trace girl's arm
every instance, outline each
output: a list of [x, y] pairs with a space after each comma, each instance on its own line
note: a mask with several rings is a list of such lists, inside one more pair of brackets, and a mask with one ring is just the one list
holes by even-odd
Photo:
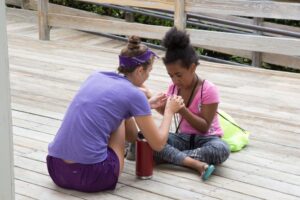
[[194, 128], [200, 132], [205, 133], [208, 131], [215, 116], [218, 108], [218, 103], [213, 103], [215, 104], [206, 104], [202, 105], [201, 110], [200, 116], [196, 115], [189, 110], [188, 108], [184, 107], [179, 111], [179, 114]]

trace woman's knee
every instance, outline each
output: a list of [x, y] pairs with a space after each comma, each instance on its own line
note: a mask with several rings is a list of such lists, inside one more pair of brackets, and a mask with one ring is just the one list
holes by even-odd
[[108, 146], [116, 153], [119, 159], [120, 168], [120, 172], [122, 171], [124, 164], [125, 139], [125, 125], [124, 121], [123, 121], [115, 132], [112, 133], [110, 137]]
[[136, 124], [134, 118], [130, 118], [126, 120], [125, 121], [125, 136], [126, 140], [132, 143], [134, 143], [136, 139], [138, 131], [137, 125]]

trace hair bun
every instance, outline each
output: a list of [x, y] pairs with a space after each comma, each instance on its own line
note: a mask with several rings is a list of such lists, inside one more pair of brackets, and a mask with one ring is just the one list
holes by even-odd
[[170, 49], [183, 49], [189, 46], [190, 44], [190, 40], [189, 35], [184, 31], [180, 31], [176, 27], [172, 28], [168, 31], [163, 39], [162, 43], [165, 48]]
[[127, 45], [128, 49], [132, 50], [137, 49], [139, 49], [140, 48], [141, 40], [138, 36], [130, 36], [128, 39], [128, 43]]

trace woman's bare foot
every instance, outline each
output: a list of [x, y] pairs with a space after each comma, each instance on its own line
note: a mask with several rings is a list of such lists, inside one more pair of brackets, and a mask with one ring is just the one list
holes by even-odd
[[190, 168], [197, 170], [200, 174], [200, 176], [202, 176], [207, 168], [208, 168], [208, 164], [194, 159], [190, 157], [186, 157], [183, 161], [183, 165]]

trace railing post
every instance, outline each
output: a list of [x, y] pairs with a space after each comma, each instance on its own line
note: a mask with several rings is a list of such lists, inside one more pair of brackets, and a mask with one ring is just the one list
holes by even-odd
[[[261, 67], [262, 65], [262, 53], [260, 52], [252, 52], [252, 66], [257, 67]], [[262, 26], [263, 24], [263, 18], [253, 18], [253, 24], [255, 25]], [[258, 35], [262, 35], [262, 32], [260, 31], [256, 31], [254, 32]]]
[[186, 28], [186, 24], [187, 16], [185, 10], [185, 0], [175, 0], [175, 4], [174, 19], [174, 26], [176, 27], [180, 30], [184, 30]]
[[134, 22], [134, 14], [131, 12], [125, 12], [125, 21], [128, 22]]
[[[20, 0], [21, 4], [21, 8], [24, 9], [29, 9], [29, 0]], [[38, 1], [39, 1], [40, 0], [38, 0]]]
[[39, 29], [39, 39], [42, 40], [49, 40], [50, 38], [50, 28], [48, 24], [48, 7], [49, 1], [47, 0], [38, 0], [38, 11]]
[[0, 199], [7, 200], [14, 200], [15, 198], [14, 182], [13, 143], [12, 127], [11, 114], [11, 103], [9, 74], [8, 53], [7, 37], [6, 26], [6, 10], [5, 1], [0, 1]]

